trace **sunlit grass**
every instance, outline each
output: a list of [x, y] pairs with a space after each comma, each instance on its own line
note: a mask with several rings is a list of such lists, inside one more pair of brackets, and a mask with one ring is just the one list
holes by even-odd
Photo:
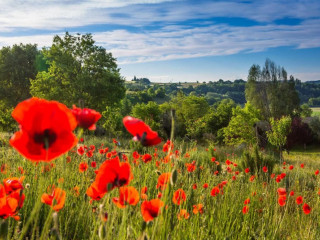
[[[24, 169], [25, 203], [19, 213], [21, 217], [20, 222], [9, 218], [9, 231], [7, 239], [40, 239], [54, 239], [52, 212], [49, 206], [40, 203], [41, 196], [52, 184], [63, 189], [68, 193], [64, 208], [58, 214], [58, 229], [62, 239], [99, 239], [98, 231], [104, 223], [106, 228], [105, 239], [139, 239], [143, 234], [152, 239], [318, 239], [320, 235], [319, 199], [318, 195], [319, 183], [319, 176], [315, 176], [314, 171], [320, 167], [320, 154], [318, 148], [297, 149], [285, 155], [286, 166], [276, 165], [274, 173], [279, 174], [283, 171], [288, 175], [279, 183], [270, 178], [270, 173], [241, 173], [234, 175], [237, 168], [233, 167], [233, 173], [227, 173], [225, 161], [227, 158], [240, 165], [241, 159], [241, 152], [233, 152], [231, 148], [217, 148], [215, 154], [222, 167], [222, 172], [217, 176], [213, 174], [216, 167], [206, 146], [199, 147], [193, 143], [176, 143], [174, 150], [180, 150], [180, 157], [172, 157], [173, 166], [169, 164], [162, 164], [157, 168], [155, 162], [166, 156], [167, 153], [162, 152], [162, 146], [158, 146], [157, 152], [159, 157], [146, 164], [141, 161], [137, 166], [132, 161], [132, 152], [138, 149], [140, 154], [148, 152], [153, 155], [155, 148], [143, 148], [126, 140], [118, 139], [121, 145], [117, 147], [117, 151], [126, 153], [133, 170], [134, 179], [129, 183], [140, 192], [142, 187], [147, 186], [148, 199], [153, 199], [157, 197], [160, 190], [156, 188], [158, 173], [170, 172], [174, 169], [179, 171], [177, 182], [173, 186], [169, 185], [162, 198], [166, 205], [159, 216], [152, 222], [145, 225], [142, 217], [140, 208], [142, 200], [135, 206], [128, 206], [124, 209], [119, 209], [112, 203], [112, 198], [119, 196], [116, 188], [99, 201], [94, 201], [90, 204], [90, 199], [85, 193], [95, 177], [94, 169], [90, 167], [85, 173], [79, 173], [79, 162], [87, 162], [96, 161], [99, 166], [106, 158], [97, 152], [102, 143], [111, 150], [113, 149], [112, 139], [85, 137], [85, 145], [96, 145], [96, 150], [92, 158], [88, 158], [85, 154], [81, 156], [75, 153], [68, 153], [71, 158], [71, 162], [67, 164], [66, 159], [67, 154], [49, 163], [36, 164], [24, 159], [10, 147], [6, 146], [0, 148], [0, 165], [6, 164], [5, 170], [1, 174], [2, 179], [22, 175], [18, 170], [18, 165]], [[284, 187], [295, 192], [293, 197], [287, 196], [287, 204], [283, 207], [279, 206], [277, 200], [277, 187]], [[173, 192], [180, 188], [184, 189], [188, 199], [179, 206], [172, 204]], [[312, 210], [309, 215], [305, 215], [302, 210], [302, 206], [295, 203], [295, 199], [299, 195], [303, 196], [305, 202], [311, 206]], [[210, 194], [212, 188], [225, 180], [229, 181], [223, 189], [223, 193], [213, 198]], [[205, 213], [196, 215], [192, 213], [193, 205], [203, 203]], [[190, 215], [189, 219], [178, 220], [177, 216], [180, 209], [186, 209]], [[192, 174], [186, 170], [185, 163], [190, 163], [195, 160], [197, 168]], [[251, 200], [248, 214], [241, 213], [246, 198]], [[101, 221], [100, 215], [105, 213], [109, 216], [106, 222]], [[248, 181], [251, 175], [256, 175], [255, 181]], [[201, 186], [206, 182], [210, 186], [205, 189]], [[74, 190], [75, 186], [79, 187], [79, 195]], [[288, 165], [294, 165], [293, 171], [288, 169]], [[197, 189], [192, 188], [192, 184], [197, 184]], [[184, 157], [187, 151], [191, 157]], [[301, 163], [305, 164], [304, 168], [300, 167]], [[237, 178], [232, 181], [232, 175]], [[54, 167], [47, 167], [52, 163]]]

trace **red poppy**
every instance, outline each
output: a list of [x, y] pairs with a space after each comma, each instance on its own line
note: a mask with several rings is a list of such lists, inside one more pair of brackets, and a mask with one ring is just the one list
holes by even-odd
[[171, 177], [171, 173], [170, 172], [168, 173], [162, 173], [158, 178], [157, 186], [155, 187], [159, 188], [160, 186], [161, 190], [164, 190], [166, 188], [167, 184], [169, 181]]
[[119, 198], [114, 198], [112, 199], [118, 208], [125, 208], [127, 204], [135, 206], [139, 201], [139, 194], [137, 190], [134, 187], [130, 186], [128, 187], [124, 186], [126, 187], [120, 187], [119, 190]]
[[192, 187], [194, 190], [197, 189], [197, 184], [196, 183], [192, 185]]
[[311, 210], [310, 206], [309, 205], [305, 203], [303, 206], [303, 210], [306, 215], [310, 214]]
[[147, 192], [147, 187], [146, 186], [141, 189], [141, 194], [146, 194]]
[[95, 161], [92, 161], [91, 163], [91, 167], [94, 168], [96, 168], [97, 165]]
[[103, 197], [105, 193], [115, 188], [116, 187], [120, 187], [129, 184], [133, 177], [131, 171], [130, 164], [126, 162], [120, 162], [118, 156], [110, 160], [106, 160], [100, 167], [97, 173], [95, 181], [91, 185], [87, 190], [87, 195], [91, 197], [91, 198], [95, 200], [99, 200]]
[[318, 168], [315, 172], [315, 175], [318, 175], [320, 171], [319, 170]]
[[23, 189], [23, 187], [22, 183], [24, 179], [24, 176], [23, 176], [19, 178], [14, 177], [5, 179], [4, 178], [3, 183], [5, 190], [6, 194], [10, 194], [15, 191], [22, 189]]
[[198, 205], [193, 205], [193, 213], [196, 214], [200, 213], [201, 215], [203, 212], [203, 204], [196, 204]]
[[304, 168], [304, 163], [303, 163], [299, 166], [302, 168]]
[[286, 195], [286, 189], [284, 188], [278, 188], [277, 191], [279, 196]]
[[192, 172], [196, 170], [196, 168], [195, 161], [191, 162], [193, 163], [186, 163], [185, 166], [187, 167], [187, 171], [190, 172]]
[[211, 191], [211, 196], [215, 197], [217, 195], [220, 193], [220, 189], [218, 187], [214, 187]]
[[190, 215], [187, 211], [186, 209], [181, 209], [179, 213], [178, 214], [178, 220], [180, 220], [184, 218], [185, 219], [189, 219]]
[[179, 205], [183, 202], [187, 201], [186, 200], [186, 195], [184, 191], [182, 190], [184, 189], [178, 189], [178, 190], [174, 192], [172, 200], [174, 204]]
[[278, 203], [280, 206], [284, 206], [286, 202], [286, 195], [280, 195], [278, 199]]
[[81, 162], [79, 165], [79, 172], [83, 172], [87, 171], [88, 167], [88, 164], [85, 162]]
[[208, 183], [204, 183], [203, 186], [204, 190], [205, 189], [209, 187]]
[[142, 156], [142, 160], [146, 163], [147, 163], [151, 161], [152, 161], [152, 156], [149, 154], [145, 154]]
[[11, 138], [10, 143], [16, 150], [26, 158], [32, 161], [50, 161], [58, 157], [66, 152], [76, 145], [77, 139], [72, 132], [76, 127], [76, 120], [69, 109], [64, 105], [55, 101], [49, 101], [37, 98], [32, 98], [19, 103], [12, 113], [13, 118], [20, 124], [20, 131], [16, 132]]
[[296, 199], [297, 206], [298, 205], [299, 205], [303, 203], [303, 197], [302, 196], [298, 196]]
[[171, 151], [174, 147], [174, 145], [170, 140], [166, 140], [168, 141], [163, 145], [163, 152], [168, 152], [170, 148]]
[[20, 188], [12, 192], [10, 188], [10, 194], [7, 193], [4, 186], [0, 183], [0, 217], [4, 219], [11, 217], [15, 219], [15, 220], [19, 220], [20, 218], [17, 214], [19, 209], [23, 206], [23, 201], [24, 203], [25, 195], [20, 191], [22, 191]]
[[249, 210], [249, 207], [247, 205], [243, 207], [242, 212], [243, 214], [247, 214]]
[[290, 165], [289, 168], [289, 170], [293, 170], [294, 166], [292, 165]]
[[135, 141], [140, 141], [143, 146], [150, 146], [159, 144], [161, 141], [160, 137], [159, 137], [157, 132], [151, 130], [151, 128], [141, 120], [130, 116], [127, 116], [123, 118], [123, 123], [125, 127], [130, 134], [134, 136], [133, 139]]
[[267, 173], [268, 171], [267, 167], [265, 166], [262, 168], [263, 172]]
[[[54, 188], [53, 192], [50, 195], [46, 193], [43, 194], [41, 198], [41, 202], [46, 203], [44, 204], [50, 205], [52, 209], [58, 212], [58, 211], [62, 209], [65, 203], [66, 196], [66, 192], [63, 190], [59, 188]], [[55, 203], [55, 205], [52, 204]]]
[[245, 170], [245, 173], [249, 173], [250, 171], [249, 167], [248, 169], [247, 167]]
[[244, 201], [244, 205], [250, 204], [250, 199], [249, 198]]
[[294, 196], [294, 191], [290, 191], [289, 195], [292, 196]]
[[72, 112], [76, 119], [79, 126], [80, 127], [85, 129], [94, 130], [96, 129], [95, 123], [101, 118], [101, 114], [98, 112], [97, 112], [94, 110], [86, 108], [80, 109], [82, 108], [77, 108], [74, 104], [73, 107]]
[[212, 162], [216, 161], [216, 159], [217, 158], [213, 157], [211, 159]]
[[252, 181], [250, 182], [254, 181], [255, 177], [253, 174], [249, 179], [249, 181]]
[[231, 162], [228, 158], [226, 161], [226, 165], [230, 165], [231, 163]]
[[147, 222], [151, 221], [160, 214], [160, 211], [161, 209], [164, 205], [163, 201], [162, 201], [159, 199], [153, 199], [149, 201], [144, 201], [141, 205], [141, 211], [144, 221]]

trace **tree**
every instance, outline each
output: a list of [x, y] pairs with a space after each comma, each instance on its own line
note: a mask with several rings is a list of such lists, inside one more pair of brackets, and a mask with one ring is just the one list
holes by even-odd
[[48, 49], [43, 49], [43, 56], [47, 59], [49, 66], [48, 72], [43, 71], [38, 73], [35, 79], [31, 80], [31, 95], [43, 98], [57, 100], [70, 106], [79, 102], [77, 101], [82, 101], [86, 107], [93, 108], [99, 111], [103, 111], [106, 106], [111, 106], [117, 104], [125, 95], [124, 79], [120, 75], [119, 70], [116, 63], [116, 59], [102, 47], [96, 45], [91, 34], [79, 35], [72, 36], [67, 31], [63, 38], [57, 35], [53, 39], [53, 45]]
[[250, 145], [256, 145], [258, 141], [255, 127], [257, 122], [260, 120], [260, 111], [253, 107], [250, 102], [247, 102], [244, 108], [242, 108], [239, 106], [233, 109], [232, 117], [227, 127], [223, 128], [224, 138], [225, 143], [229, 145], [235, 145], [243, 143], [246, 143]]
[[295, 82], [294, 77], [290, 76], [289, 82], [287, 78], [287, 72], [283, 67], [277, 66], [271, 60], [267, 59], [264, 66], [261, 71], [260, 65], [254, 65], [250, 68], [245, 92], [246, 100], [251, 102], [254, 107], [260, 110], [262, 115], [265, 120], [268, 120], [272, 117], [280, 119], [283, 116], [289, 115], [293, 115], [300, 110], [300, 100], [297, 92], [295, 88]]
[[303, 117], [311, 117], [313, 111], [312, 110], [309, 106], [308, 104], [303, 104], [301, 105], [301, 109], [300, 116]]
[[278, 120], [277, 120], [273, 118], [270, 119], [271, 128], [272, 129], [266, 132], [268, 140], [272, 145], [278, 148], [280, 155], [280, 160], [281, 162], [283, 158], [282, 155], [282, 149], [285, 145], [287, 141], [287, 135], [289, 134], [291, 123], [291, 119], [289, 116], [285, 116]]
[[132, 108], [132, 114], [133, 116], [143, 120], [145, 122], [154, 130], [159, 130], [160, 126], [160, 121], [161, 111], [159, 105], [155, 102], [154, 102], [151, 101], [146, 104], [145, 103], [137, 104]]
[[3, 47], [0, 51], [0, 82], [1, 86], [0, 91], [0, 100], [9, 108], [14, 107], [20, 102], [30, 97], [31, 96], [29, 92], [30, 84], [30, 79], [35, 77], [37, 73], [36, 64], [36, 58], [38, 54], [37, 46], [29, 44], [25, 45], [21, 44], [19, 45], [14, 45], [11, 47]]

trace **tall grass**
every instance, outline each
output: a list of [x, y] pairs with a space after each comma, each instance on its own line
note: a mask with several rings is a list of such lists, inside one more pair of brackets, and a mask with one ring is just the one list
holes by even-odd
[[[72, 152], [49, 163], [42, 163], [36, 164], [24, 159], [5, 143], [0, 149], [1, 178], [25, 176], [23, 183], [26, 197], [23, 207], [19, 210], [20, 220], [6, 219], [9, 225], [6, 239], [99, 239], [99, 230], [103, 225], [106, 231], [103, 235], [105, 239], [138, 239], [144, 237], [155, 239], [319, 239], [320, 235], [319, 198], [318, 194], [319, 186], [319, 177], [314, 174], [315, 169], [320, 168], [320, 155], [315, 152], [308, 154], [293, 152], [285, 156], [286, 165], [275, 165], [272, 173], [279, 174], [284, 172], [288, 175], [279, 183], [269, 176], [271, 172], [265, 173], [261, 171], [251, 172], [247, 174], [241, 169], [232, 166], [232, 172], [228, 172], [225, 162], [227, 158], [234, 163], [241, 165], [243, 158], [241, 152], [235, 152], [231, 149], [221, 148], [211, 152], [209, 146], [200, 147], [194, 144], [184, 143], [175, 143], [175, 149], [180, 151], [179, 157], [172, 157], [171, 163], [156, 166], [155, 162], [168, 155], [163, 152], [160, 145], [158, 149], [141, 147], [124, 140], [119, 140], [121, 145], [116, 147], [118, 152], [124, 152], [129, 158], [134, 177], [130, 184], [139, 190], [146, 185], [148, 189], [148, 199], [156, 199], [160, 190], [156, 188], [158, 176], [158, 172], [169, 172], [176, 168], [178, 172], [178, 179], [174, 185], [169, 185], [163, 193], [162, 199], [166, 203], [160, 215], [151, 222], [144, 224], [140, 208], [142, 200], [135, 206], [128, 206], [124, 209], [119, 209], [112, 203], [112, 198], [118, 196], [118, 192], [115, 188], [101, 200], [90, 203], [89, 197], [84, 193], [95, 178], [94, 169], [90, 167], [85, 173], [79, 173], [79, 163], [96, 161], [99, 166], [105, 159], [105, 155], [99, 154], [98, 150], [102, 143], [112, 151], [113, 145], [110, 139], [90, 137], [85, 137], [85, 145], [96, 145], [96, 150], [92, 158]], [[63, 189], [68, 193], [64, 208], [58, 212], [56, 228], [54, 228], [53, 212], [50, 207], [40, 202], [41, 195], [52, 185]], [[146, 164], [142, 161], [136, 166], [132, 161], [132, 153], [138, 149], [140, 154], [147, 153], [153, 154], [158, 152], [158, 158], [153, 158], [152, 162]], [[288, 195], [286, 205], [282, 208], [278, 203], [277, 188], [284, 187], [295, 192], [293, 197]], [[188, 199], [179, 206], [172, 203], [173, 192], [180, 188], [184, 189]], [[298, 195], [303, 196], [305, 202], [311, 206], [312, 210], [309, 215], [304, 214], [301, 205], [297, 205], [295, 200]], [[210, 195], [211, 189], [227, 179], [228, 183], [223, 187], [223, 193], [214, 197]], [[200, 203], [204, 206], [203, 214], [192, 214], [193, 206]], [[186, 209], [190, 215], [189, 219], [178, 220], [178, 214], [181, 209]], [[212, 153], [220, 163], [221, 170], [218, 175], [213, 174], [217, 169], [217, 165], [211, 161]], [[241, 213], [246, 198], [251, 200], [248, 214]], [[188, 173], [185, 163], [190, 163], [196, 161], [196, 170]], [[107, 216], [107, 222], [101, 221], [101, 215]], [[18, 171], [19, 166], [24, 169], [23, 175]], [[252, 182], [248, 179], [253, 175], [257, 176]], [[67, 163], [66, 156], [71, 156], [71, 162]], [[79, 195], [74, 189], [75, 185], [79, 187]], [[269, 156], [262, 153], [264, 159], [268, 160]], [[295, 167], [292, 171], [288, 169], [291, 164]], [[208, 183], [209, 188], [203, 188], [204, 183]], [[197, 189], [193, 189], [193, 184], [197, 184]], [[305, 164], [304, 168], [300, 167], [301, 162]], [[239, 169], [239, 175], [234, 174]], [[184, 156], [188, 153], [189, 157]]]

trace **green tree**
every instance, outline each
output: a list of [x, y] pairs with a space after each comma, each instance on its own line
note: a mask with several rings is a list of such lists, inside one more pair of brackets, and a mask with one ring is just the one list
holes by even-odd
[[256, 127], [255, 129], [256, 124], [260, 119], [260, 111], [255, 108], [248, 101], [243, 109], [239, 106], [233, 109], [232, 117], [227, 127], [223, 128], [224, 138], [225, 143], [229, 145], [235, 145], [243, 143], [246, 143], [252, 146], [257, 144], [258, 138], [257, 140]]
[[308, 104], [302, 104], [301, 107], [301, 111], [300, 113], [301, 117], [311, 117], [313, 111], [312, 110], [309, 106]]
[[283, 159], [282, 154], [282, 149], [285, 144], [286, 144], [287, 140], [287, 135], [289, 134], [291, 123], [291, 119], [289, 116], [285, 116], [280, 119], [276, 120], [273, 118], [270, 119], [271, 126], [271, 130], [270, 130], [266, 132], [268, 140], [271, 144], [279, 149], [280, 157], [280, 161]]
[[155, 102], [151, 101], [146, 104], [144, 103], [136, 104], [132, 109], [132, 114], [133, 116], [143, 120], [145, 122], [154, 130], [158, 131], [160, 129], [160, 125], [161, 111], [159, 105]]
[[50, 66], [47, 73], [43, 71], [38, 73], [35, 79], [31, 80], [31, 94], [34, 96], [57, 100], [70, 106], [79, 102], [77, 101], [82, 101], [86, 107], [93, 108], [99, 111], [103, 111], [106, 106], [111, 106], [117, 104], [125, 95], [124, 79], [120, 76], [119, 69], [116, 63], [116, 59], [102, 47], [96, 45], [91, 34], [79, 35], [72, 36], [67, 31], [63, 38], [56, 35], [53, 39], [53, 45], [48, 49], [43, 49], [43, 54]]
[[31, 96], [29, 91], [30, 85], [30, 79], [35, 77], [37, 73], [36, 64], [36, 58], [38, 53], [37, 46], [29, 44], [25, 45], [21, 44], [19, 45], [14, 45], [11, 47], [3, 47], [0, 51], [0, 82], [1, 86], [0, 91], [0, 100], [9, 108], [14, 107], [20, 102], [30, 97]]
[[260, 110], [262, 115], [264, 119], [268, 120], [272, 117], [277, 118], [288, 115], [292, 115], [300, 111], [300, 100], [297, 92], [295, 88], [295, 82], [294, 77], [290, 76], [289, 82], [287, 78], [287, 74], [286, 70], [282, 67], [278, 66], [273, 62], [271, 60], [267, 59], [263, 68], [261, 69], [259, 65], [254, 65], [250, 68], [245, 92], [246, 100], [251, 102], [254, 107]]

